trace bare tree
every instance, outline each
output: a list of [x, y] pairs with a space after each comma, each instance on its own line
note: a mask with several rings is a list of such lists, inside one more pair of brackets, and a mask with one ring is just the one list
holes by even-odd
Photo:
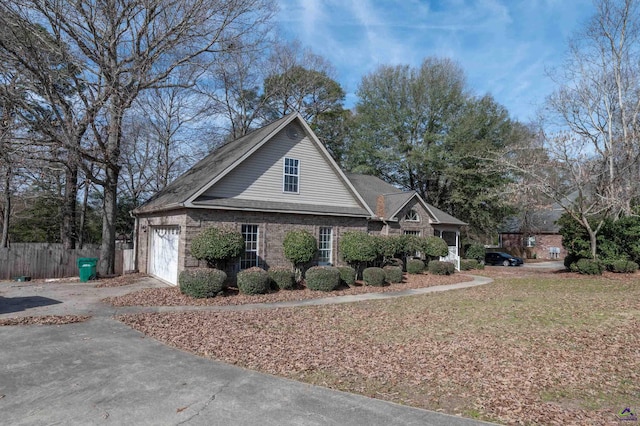
[[208, 117], [205, 99], [197, 92], [179, 87], [155, 88], [147, 91], [140, 96], [126, 118], [127, 124], [123, 133], [122, 192], [128, 195], [135, 206], [139, 205], [154, 193], [162, 189], [186, 169], [208, 153], [207, 145], [201, 142], [206, 139], [205, 132]]
[[[186, 67], [215, 61], [220, 53], [250, 47], [254, 36], [270, 18], [273, 11], [270, 0], [235, 0], [231, 1], [211, 0], [151, 0], [143, 2], [135, 0], [107, 0], [103, 2], [84, 0], [73, 2], [46, 0], [12, 0], [0, 5], [0, 26], [27, 26], [30, 34], [38, 34], [37, 28], [44, 28], [57, 42], [52, 48], [68, 63], [78, 67], [79, 73], [70, 73], [76, 89], [74, 101], [68, 115], [75, 119], [64, 136], [57, 139], [64, 147], [81, 155], [86, 173], [91, 173], [86, 165], [91, 163], [100, 165], [101, 173], [91, 175], [92, 181], [103, 188], [104, 194], [101, 256], [98, 269], [101, 274], [110, 274], [114, 271], [118, 181], [121, 167], [122, 126], [125, 114], [142, 91], [156, 87], [191, 86], [199, 75], [195, 73], [180, 81], [170, 79]], [[38, 68], [33, 57], [25, 57], [22, 45], [0, 45], [28, 69]], [[39, 84], [54, 89], [55, 85], [48, 76], [35, 69]]]
[[[596, 14], [591, 20], [570, 42], [568, 59], [560, 72], [554, 76], [561, 87], [548, 99], [546, 114], [549, 124], [566, 128], [577, 139], [585, 143], [584, 150], [593, 153], [593, 160], [601, 164], [604, 178], [598, 196], [606, 200], [606, 204], [614, 217], [632, 214], [632, 203], [637, 201], [640, 194], [637, 183], [639, 179], [640, 139], [640, 55], [640, 0], [597, 0], [596, 5]], [[563, 144], [565, 138], [553, 138]]]
[[526, 206], [530, 209], [541, 208], [541, 204], [531, 205], [532, 200], [548, 199], [554, 202], [575, 220], [583, 226], [590, 236], [592, 255], [595, 259], [597, 246], [597, 234], [616, 205], [610, 198], [600, 195], [608, 184], [608, 175], [603, 163], [589, 151], [590, 140], [568, 133], [558, 134], [548, 138], [539, 133], [536, 140], [511, 146], [495, 155], [491, 160], [499, 168], [512, 174], [513, 182], [510, 186], [510, 192], [517, 195], [512, 197], [512, 201], [519, 202], [521, 209]]

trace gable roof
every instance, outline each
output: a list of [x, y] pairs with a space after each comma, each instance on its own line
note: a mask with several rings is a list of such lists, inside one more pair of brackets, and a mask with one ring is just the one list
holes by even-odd
[[268, 125], [239, 138], [221, 145], [168, 185], [149, 199], [146, 203], [134, 210], [134, 213], [140, 213], [171, 209], [184, 206], [185, 202], [204, 188], [211, 180], [216, 178], [268, 137], [275, 133], [295, 118], [296, 114], [290, 114]]
[[[376, 212], [378, 216], [382, 213], [381, 218], [387, 220], [397, 220], [396, 215], [415, 197], [425, 208], [429, 212], [433, 224], [452, 225], [464, 226], [468, 224], [425, 202], [416, 191], [402, 191], [391, 184], [375, 176], [351, 173], [347, 173], [346, 175], [371, 209]], [[379, 212], [378, 197], [383, 196], [383, 212]]]
[[[326, 214], [366, 217], [374, 216], [367, 205], [322, 144], [299, 113], [292, 113], [242, 137], [224, 144], [217, 148], [141, 206], [134, 210], [134, 214], [155, 212], [185, 207], [235, 209], [263, 211]], [[327, 206], [291, 203], [278, 200], [260, 201], [226, 198], [214, 198], [203, 195], [205, 191], [264, 145], [294, 120], [297, 120], [311, 140], [318, 148], [330, 166], [354, 198], [360, 207]]]
[[[266, 211], [282, 213], [306, 213], [363, 217], [375, 219], [397, 220], [396, 215], [415, 197], [429, 213], [433, 224], [454, 225], [466, 225], [466, 223], [428, 204], [414, 191], [403, 191], [375, 176], [347, 173], [342, 171], [299, 113], [293, 113], [237, 139], [220, 146], [152, 197], [144, 204], [133, 211], [134, 214], [157, 212], [187, 207], [192, 208], [209, 208], [239, 210]], [[311, 140], [315, 143], [339, 178], [362, 207], [354, 207], [300, 204], [278, 200], [261, 201], [232, 198], [208, 197], [204, 192], [255, 152], [294, 120], [297, 120]], [[383, 196], [383, 212], [377, 213], [378, 196]]]

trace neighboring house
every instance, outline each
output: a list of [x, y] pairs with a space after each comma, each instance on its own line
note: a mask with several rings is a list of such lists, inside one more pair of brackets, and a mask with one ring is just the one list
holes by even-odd
[[567, 250], [562, 246], [562, 237], [559, 232], [560, 228], [556, 223], [564, 211], [558, 204], [554, 204], [547, 209], [541, 209], [525, 215], [521, 218], [510, 218], [503, 226], [499, 233], [500, 246], [513, 254], [520, 255], [525, 255], [530, 258], [547, 259], [564, 259]]
[[457, 259], [459, 251], [459, 230], [465, 223], [429, 205], [415, 191], [402, 191], [376, 177], [346, 173], [341, 170], [307, 124], [299, 114], [291, 114], [243, 137], [222, 145], [133, 212], [136, 218], [136, 244], [138, 269], [176, 285], [180, 270], [205, 265], [190, 255], [191, 239], [210, 226], [234, 228], [243, 234], [245, 241], [245, 252], [235, 266], [235, 270], [253, 267], [292, 266], [284, 257], [282, 243], [287, 230], [306, 229], [315, 236], [320, 244], [316, 263], [328, 265], [342, 264], [338, 250], [340, 238], [346, 231], [362, 231], [384, 235], [408, 233], [424, 236], [433, 235], [442, 236], [450, 247], [450, 259]]

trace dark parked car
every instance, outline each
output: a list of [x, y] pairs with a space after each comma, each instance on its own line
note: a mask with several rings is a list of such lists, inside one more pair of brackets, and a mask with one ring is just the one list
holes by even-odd
[[522, 258], [510, 255], [510, 254], [502, 252], [492, 252], [485, 254], [485, 264], [490, 265], [514, 266], [518, 266], [523, 264], [524, 262]]

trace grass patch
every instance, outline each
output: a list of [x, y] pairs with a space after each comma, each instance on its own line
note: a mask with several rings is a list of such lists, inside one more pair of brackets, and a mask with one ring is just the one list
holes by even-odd
[[256, 370], [414, 406], [498, 422], [531, 424], [602, 423], [613, 422], [621, 407], [640, 407], [640, 281], [637, 276], [618, 280], [610, 277], [579, 277], [569, 274], [541, 274], [522, 278], [500, 278], [494, 284], [462, 290], [396, 299], [349, 304], [249, 312], [146, 314], [125, 316], [121, 319], [135, 328], [177, 347]]

